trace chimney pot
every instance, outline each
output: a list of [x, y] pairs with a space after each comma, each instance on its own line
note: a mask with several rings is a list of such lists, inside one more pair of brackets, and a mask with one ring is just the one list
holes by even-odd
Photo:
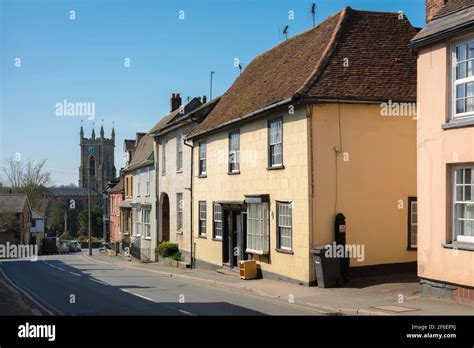
[[205, 104], [207, 102], [207, 98], [205, 94], [202, 98], [202, 103]]

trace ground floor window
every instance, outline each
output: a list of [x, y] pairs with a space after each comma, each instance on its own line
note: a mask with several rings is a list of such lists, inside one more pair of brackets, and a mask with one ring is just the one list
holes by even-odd
[[292, 250], [292, 202], [276, 202], [277, 214], [277, 248], [285, 250]]
[[202, 236], [206, 236], [206, 218], [207, 212], [206, 201], [199, 201], [199, 235]]
[[151, 213], [151, 210], [147, 209], [144, 209], [143, 212], [142, 217], [143, 215], [143, 226], [144, 238], [151, 238], [151, 221], [150, 217]]
[[269, 231], [268, 220], [269, 208], [268, 203], [249, 203], [247, 206], [247, 246], [246, 253], [263, 254], [269, 254]]
[[214, 203], [214, 221], [213, 238], [218, 239], [222, 239], [223, 231], [223, 216], [222, 205], [218, 203]]
[[141, 211], [139, 208], [135, 208], [134, 210], [133, 208], [133, 235], [136, 236], [141, 236]]
[[177, 193], [176, 196], [176, 201], [177, 221], [177, 230], [180, 231], [183, 229], [183, 205], [184, 203], [183, 198], [183, 194], [181, 193]]
[[416, 249], [417, 247], [417, 220], [418, 222], [417, 213], [417, 198], [415, 197], [409, 197], [408, 204], [409, 202], [408, 209], [408, 249]]
[[454, 168], [453, 179], [454, 186], [453, 189], [453, 241], [468, 243], [474, 243], [474, 165], [473, 163], [468, 165], [457, 166]]

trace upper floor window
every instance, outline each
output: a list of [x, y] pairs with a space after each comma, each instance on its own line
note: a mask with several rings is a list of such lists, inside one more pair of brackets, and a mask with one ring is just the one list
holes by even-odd
[[417, 223], [418, 219], [417, 206], [417, 198], [415, 197], [409, 197], [408, 216], [408, 250], [412, 250], [417, 248]]
[[165, 174], [166, 172], [166, 142], [164, 139], [162, 142], [162, 174]]
[[283, 119], [279, 118], [269, 122], [268, 150], [268, 154], [269, 158], [268, 163], [269, 167], [283, 167]]
[[140, 188], [140, 171], [138, 171], [136, 177], [137, 178], [136, 181], [136, 196], [139, 197], [141, 193]]
[[207, 146], [206, 142], [200, 142], [199, 145], [199, 176], [206, 175], [207, 171], [206, 164], [207, 150]]
[[469, 40], [455, 45], [453, 54], [454, 58], [453, 81], [454, 104], [453, 109], [453, 117], [456, 118], [474, 116], [474, 39]]
[[229, 133], [229, 151], [228, 155], [229, 165], [229, 173], [238, 173], [240, 170], [240, 133], [239, 131], [236, 131]]
[[183, 165], [183, 140], [181, 135], [178, 135], [176, 139], [176, 170], [178, 171], [182, 169]]
[[150, 195], [150, 188], [151, 176], [151, 172], [150, 167], [147, 167], [146, 172], [146, 195]]

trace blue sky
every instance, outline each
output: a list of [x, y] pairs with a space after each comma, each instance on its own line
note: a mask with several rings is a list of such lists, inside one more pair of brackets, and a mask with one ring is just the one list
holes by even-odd
[[[245, 67], [254, 56], [278, 44], [283, 38], [280, 32], [285, 25], [289, 25], [289, 37], [312, 27], [312, 22], [309, 10], [313, 2], [317, 3], [317, 23], [346, 6], [358, 9], [398, 12], [402, 9], [414, 26], [424, 27], [424, 0], [319, 0], [190, 0], [186, 1], [142, 0], [0, 0], [0, 166], [15, 153], [21, 153], [21, 158], [34, 160], [47, 158], [47, 168], [53, 172], [54, 185], [77, 183], [79, 162], [79, 128], [83, 119], [86, 136], [90, 135], [93, 121], [85, 117], [58, 117], [55, 113], [55, 105], [63, 101], [95, 103], [96, 112], [95, 125], [97, 135], [103, 119], [106, 135], [110, 136], [113, 121], [116, 129], [116, 168], [122, 167], [122, 146], [124, 138], [133, 138], [137, 131], [147, 131], [169, 111], [169, 98], [171, 93], [178, 92], [185, 98], [209, 94], [209, 72], [215, 70], [213, 96], [221, 95], [237, 77], [239, 71], [234, 66], [234, 58], [238, 58]], [[75, 11], [76, 20], [70, 20], [70, 11]], [[21, 58], [21, 67], [15, 67], [16, 58]], [[130, 58], [130, 67], [123, 66], [126, 58]], [[289, 20], [289, 11], [293, 11], [295, 19]], [[184, 20], [180, 18], [180, 11], [184, 11]]]

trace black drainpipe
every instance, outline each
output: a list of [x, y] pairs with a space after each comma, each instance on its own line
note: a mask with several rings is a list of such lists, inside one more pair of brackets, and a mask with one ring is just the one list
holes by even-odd
[[195, 268], [193, 252], [193, 222], [194, 224], [193, 215], [193, 150], [194, 146], [191, 144], [187, 143], [186, 139], [184, 139], [184, 145], [185, 145], [191, 148], [191, 177], [190, 175], [191, 181], [190, 186], [191, 206], [190, 216], [191, 222], [191, 235], [190, 252], [191, 268]]

